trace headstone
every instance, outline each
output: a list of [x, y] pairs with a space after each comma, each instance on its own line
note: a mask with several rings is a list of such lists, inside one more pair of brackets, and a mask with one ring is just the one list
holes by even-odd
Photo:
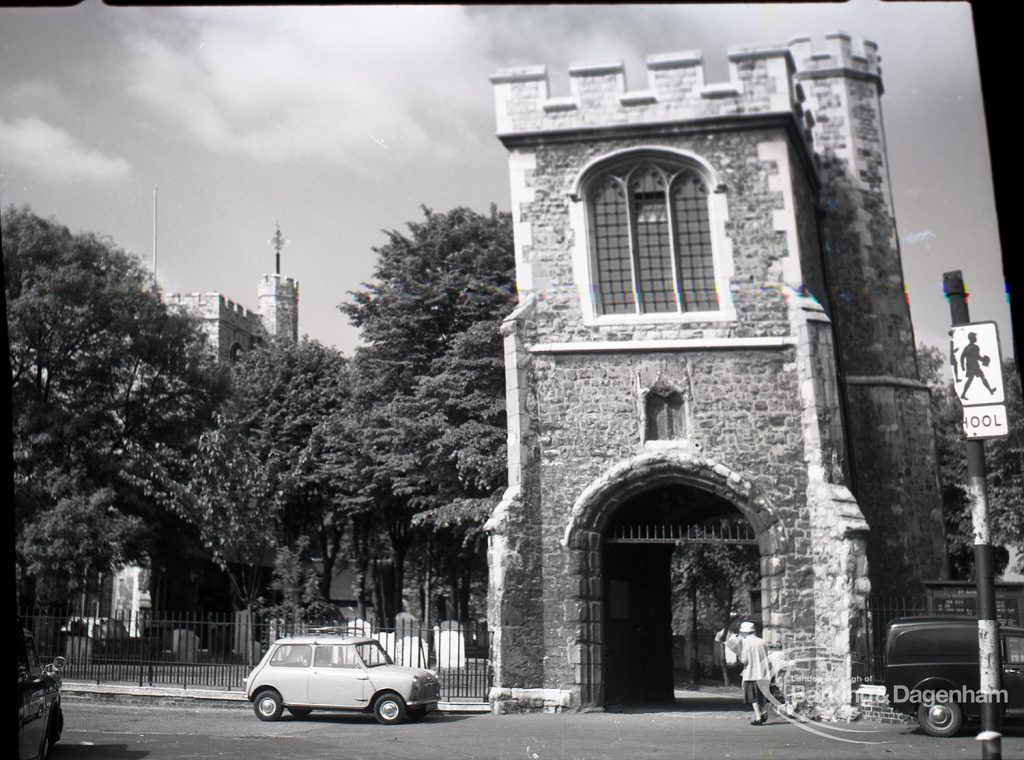
[[186, 629], [174, 629], [172, 636], [172, 649], [174, 653], [174, 658], [178, 661], [196, 661], [198, 658], [199, 644], [199, 638], [193, 631]]
[[93, 652], [93, 643], [91, 638], [87, 636], [69, 635], [66, 639], [65, 656], [68, 662], [73, 666], [80, 666], [87, 667], [91, 665]]
[[370, 623], [363, 619], [358, 618], [347, 623], [345, 630], [345, 634], [352, 636], [372, 636], [372, 627]]
[[403, 636], [399, 642], [399, 648], [398, 655], [394, 658], [396, 663], [406, 667], [421, 668], [427, 668], [427, 656], [423, 645], [422, 640], [419, 636]]
[[438, 667], [442, 669], [453, 668], [460, 668], [466, 666], [465, 645], [465, 638], [460, 625], [457, 621], [442, 621], [435, 629], [435, 639], [437, 643], [437, 659]]
[[232, 651], [237, 654], [243, 654], [250, 650], [251, 642], [254, 634], [251, 615], [249, 610], [239, 610], [234, 613], [234, 627], [232, 641]]
[[389, 631], [381, 631], [375, 636], [387, 654], [390, 655], [393, 660], [396, 660], [396, 637], [394, 633]]

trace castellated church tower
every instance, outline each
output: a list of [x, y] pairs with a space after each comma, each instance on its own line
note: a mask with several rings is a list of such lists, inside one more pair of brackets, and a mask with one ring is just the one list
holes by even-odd
[[275, 248], [275, 273], [262, 275], [257, 286], [258, 312], [253, 312], [219, 292], [171, 294], [166, 297], [167, 306], [186, 310], [201, 320], [211, 347], [220, 362], [233, 362], [244, 352], [269, 343], [285, 344], [298, 342], [298, 321], [299, 283], [292, 278], [282, 277], [280, 273], [281, 250], [285, 242], [278, 227], [271, 241]]
[[291, 278], [282, 278], [279, 273], [262, 276], [258, 286], [259, 308], [263, 329], [270, 340], [280, 343], [294, 343], [298, 341], [298, 283]]
[[632, 699], [672, 698], [671, 557], [678, 540], [757, 544], [760, 555], [759, 621], [770, 647], [807, 653], [800, 667], [838, 687], [836, 701], [848, 704], [862, 644], [864, 600], [873, 589], [891, 594], [919, 590], [921, 581], [945, 576], [943, 521], [926, 386], [920, 381], [898, 246], [881, 111], [882, 81], [876, 44], [837, 32], [817, 47], [805, 37], [780, 45], [731, 48], [728, 82], [706, 83], [699, 50], [650, 55], [643, 89], [627, 89], [621, 60], [571, 63], [569, 95], [550, 96], [544, 66], [501, 70], [493, 76], [498, 137], [508, 150], [520, 305], [504, 323], [510, 487], [486, 526], [489, 537], [489, 623], [493, 633], [494, 709], [573, 709]]

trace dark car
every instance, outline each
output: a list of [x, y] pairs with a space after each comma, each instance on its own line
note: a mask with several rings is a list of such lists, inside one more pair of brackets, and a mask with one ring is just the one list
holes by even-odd
[[32, 634], [18, 626], [22, 633], [17, 644], [19, 701], [18, 705], [19, 725], [18, 734], [19, 760], [45, 760], [53, 744], [59, 740], [63, 727], [63, 719], [60, 690], [61, 685], [60, 672], [66, 661], [60, 656], [51, 664], [41, 665]]
[[[973, 617], [908, 617], [896, 620], [887, 626], [885, 650], [885, 686], [890, 705], [897, 710], [916, 717], [924, 732], [935, 737], [953, 736], [958, 732], [964, 720], [979, 717], [987, 696], [980, 693], [978, 623]], [[1000, 626], [1000, 640], [1002, 663], [1002, 691], [995, 696], [1005, 715], [1024, 715], [1024, 627]]]

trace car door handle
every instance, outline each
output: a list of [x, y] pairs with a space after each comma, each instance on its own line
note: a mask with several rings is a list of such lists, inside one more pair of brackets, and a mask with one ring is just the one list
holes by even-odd
[[368, 676], [367, 676], [363, 675], [365, 676], [360, 676], [356, 677], [356, 680], [364, 681], [368, 680]]
[[1007, 668], [1006, 667], [1005, 672], [1018, 675], [1022, 674], [1022, 669], [1018, 668]]

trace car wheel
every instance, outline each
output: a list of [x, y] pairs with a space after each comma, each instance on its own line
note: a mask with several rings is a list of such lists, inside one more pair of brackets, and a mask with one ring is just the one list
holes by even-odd
[[421, 706], [417, 707], [411, 707], [407, 708], [407, 716], [409, 720], [416, 721], [423, 719], [427, 715], [427, 710], [425, 706]]
[[289, 707], [288, 710], [291, 715], [297, 718], [306, 718], [311, 714], [312, 710], [308, 708], [297, 708]]
[[283, 706], [280, 695], [276, 691], [270, 690], [265, 690], [258, 693], [253, 703], [255, 715], [261, 720], [266, 721], [276, 721], [281, 715], [283, 710]]
[[954, 736], [959, 730], [963, 721], [962, 711], [956, 703], [952, 702], [921, 704], [918, 709], [918, 722], [924, 732], [930, 736], [937, 737], [947, 737]]
[[376, 701], [374, 705], [374, 713], [378, 722], [385, 725], [392, 725], [402, 722], [406, 716], [406, 706], [404, 701], [399, 695], [391, 693], [387, 693], [380, 696]]

